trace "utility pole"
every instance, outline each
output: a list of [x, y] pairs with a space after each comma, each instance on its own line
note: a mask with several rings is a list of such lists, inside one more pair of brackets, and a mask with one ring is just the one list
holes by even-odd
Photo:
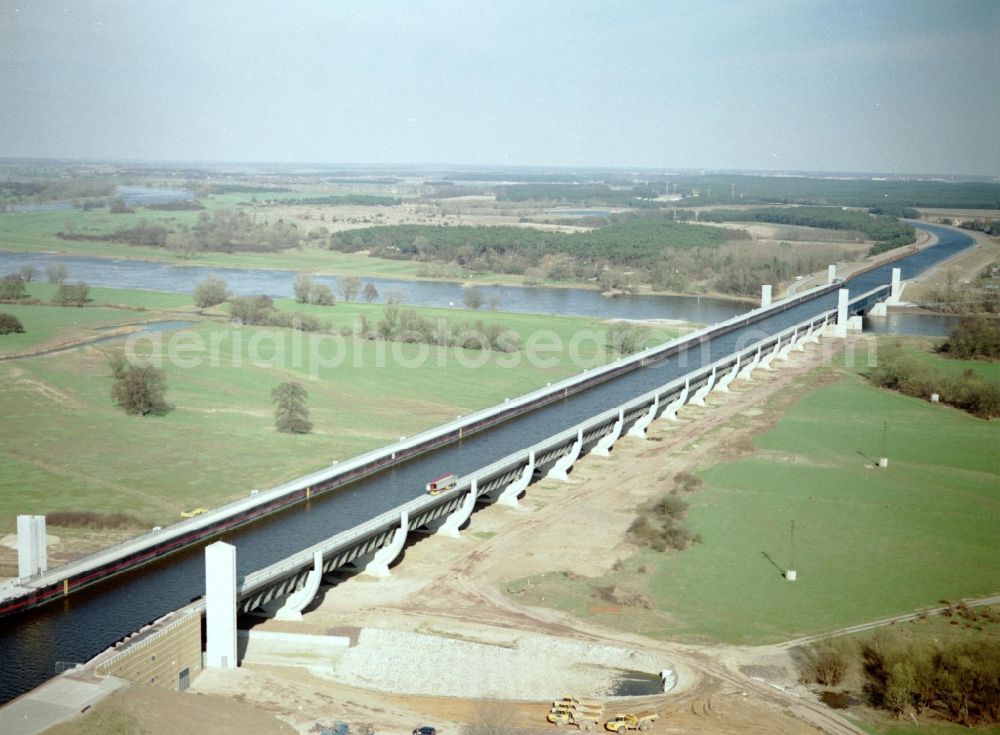
[[887, 422], [883, 422], [882, 440], [881, 447], [881, 452], [879, 462], [879, 468], [887, 468], [888, 463], [887, 454]]
[[794, 567], [794, 543], [795, 529], [794, 520], [792, 520], [790, 526], [790, 554], [789, 567], [785, 574], [786, 580], [789, 581], [796, 581], [797, 577], [797, 573]]

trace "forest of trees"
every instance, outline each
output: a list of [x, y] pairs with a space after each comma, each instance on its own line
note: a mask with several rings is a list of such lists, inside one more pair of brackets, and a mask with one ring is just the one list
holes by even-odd
[[292, 205], [348, 205], [371, 206], [396, 206], [402, 203], [402, 198], [389, 196], [358, 194], [341, 194], [334, 195], [294, 198], [286, 198], [278, 199], [268, 202], [269, 204]]
[[74, 200], [110, 196], [115, 192], [116, 186], [113, 181], [76, 178], [34, 181], [20, 181], [14, 180], [0, 181], [0, 204], [15, 204], [64, 200]]
[[546, 255], [565, 255], [581, 262], [591, 264], [603, 261], [616, 265], [651, 270], [666, 249], [714, 248], [726, 241], [749, 237], [743, 233], [714, 228], [678, 223], [669, 218], [643, 218], [621, 222], [589, 232], [563, 233], [499, 226], [493, 227], [406, 225], [357, 229], [331, 236], [331, 249], [349, 252], [368, 250], [373, 256], [397, 259], [433, 260], [458, 263], [472, 270], [490, 270], [508, 273], [524, 273]]
[[134, 225], [98, 235], [60, 232], [55, 234], [63, 239], [120, 242], [135, 246], [166, 247], [183, 255], [191, 255], [200, 251], [243, 252], [265, 252], [282, 250], [297, 247], [301, 238], [295, 223], [288, 224], [279, 219], [276, 223], [255, 223], [250, 215], [242, 211], [221, 207], [211, 212], [201, 211], [194, 226], [179, 225], [175, 231], [158, 222], [141, 219]]
[[683, 204], [689, 206], [702, 206], [712, 204], [762, 204], [773, 203], [860, 207], [937, 207], [975, 209], [1000, 209], [1000, 183], [972, 181], [885, 180], [865, 179], [725, 175], [721, 175], [683, 176], [670, 179], [671, 190], [685, 196]]
[[606, 184], [520, 184], [496, 187], [496, 201], [507, 202], [550, 202], [556, 204], [570, 204], [588, 206], [605, 206], [646, 208], [663, 206], [663, 202], [650, 201], [651, 198], [663, 193], [662, 189], [657, 190], [646, 185], [638, 185], [625, 188], [613, 188]]
[[698, 212], [699, 221], [722, 222], [762, 222], [820, 228], [863, 232], [867, 239], [876, 241], [870, 252], [875, 254], [914, 243], [917, 235], [912, 226], [900, 222], [893, 216], [871, 214], [854, 210], [846, 210], [836, 207], [772, 207], [740, 210], [732, 209], [722, 209]]

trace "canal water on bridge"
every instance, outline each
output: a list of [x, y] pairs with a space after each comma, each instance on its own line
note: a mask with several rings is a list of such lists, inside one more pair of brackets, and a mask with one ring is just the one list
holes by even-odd
[[[618, 406], [698, 367], [731, 354], [734, 350], [836, 306], [837, 295], [835, 291], [711, 340], [700, 348], [642, 368], [427, 455], [421, 456], [383, 473], [221, 537], [236, 546], [239, 574], [243, 575], [266, 566], [422, 494], [425, 481], [448, 470], [463, 475], [531, 445], [603, 411]], [[204, 594], [204, 555], [200, 546], [111, 579], [39, 609], [0, 620], [0, 703], [33, 688], [54, 674], [55, 661], [82, 662], [156, 618]], [[902, 267], [905, 279], [972, 244], [971, 238], [944, 228], [926, 227], [941, 238], [938, 244], [893, 265]], [[890, 280], [890, 264], [848, 282], [853, 295], [859, 295]]]

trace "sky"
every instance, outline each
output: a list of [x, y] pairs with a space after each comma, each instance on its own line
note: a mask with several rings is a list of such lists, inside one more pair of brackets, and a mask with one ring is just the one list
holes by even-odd
[[493, 0], [312, 1], [206, 0], [0, 0], [0, 157], [27, 157], [182, 161], [490, 165], [964, 174], [1000, 176], [1000, 0], [682, 0]]

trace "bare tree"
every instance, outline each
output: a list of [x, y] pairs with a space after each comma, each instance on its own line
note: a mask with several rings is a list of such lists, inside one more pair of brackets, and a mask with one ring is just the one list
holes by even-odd
[[317, 305], [333, 305], [335, 302], [334, 294], [331, 288], [325, 284], [313, 284], [310, 294], [310, 303]]
[[164, 414], [168, 408], [165, 400], [166, 378], [164, 371], [151, 366], [137, 366], [132, 364], [120, 353], [113, 353], [107, 357], [114, 379], [111, 395], [116, 404], [129, 414], [144, 416], [151, 414]]
[[50, 264], [46, 269], [47, 279], [50, 284], [58, 285], [62, 285], [68, 277], [68, 271], [65, 265], [61, 264]]
[[89, 285], [82, 281], [80, 281], [73, 285], [63, 283], [58, 288], [53, 298], [54, 302], [61, 305], [82, 307], [89, 300]]
[[309, 303], [311, 294], [313, 287], [313, 283], [312, 279], [308, 274], [300, 273], [295, 280], [293, 284], [293, 290], [296, 301], [304, 304]]
[[478, 286], [472, 285], [463, 288], [462, 300], [466, 307], [472, 310], [477, 310], [483, 306], [485, 302], [485, 297], [482, 291]]
[[271, 393], [271, 398], [275, 405], [275, 425], [278, 432], [285, 433], [305, 434], [310, 432], [313, 426], [309, 419], [309, 411], [305, 404], [308, 394], [303, 386], [295, 381], [289, 381], [276, 386]]
[[644, 327], [620, 321], [612, 324], [608, 331], [610, 345], [614, 351], [622, 355], [632, 354], [644, 348], [645, 344], [649, 337], [649, 331]]
[[361, 290], [361, 283], [359, 277], [352, 275], [338, 277], [338, 287], [343, 298], [347, 302], [352, 302]]
[[31, 283], [39, 274], [38, 270], [34, 267], [29, 265], [21, 268], [19, 274], [25, 283]]
[[372, 303], [379, 295], [377, 289], [372, 283], [368, 282], [364, 286], [362, 290], [362, 296], [367, 303]]

